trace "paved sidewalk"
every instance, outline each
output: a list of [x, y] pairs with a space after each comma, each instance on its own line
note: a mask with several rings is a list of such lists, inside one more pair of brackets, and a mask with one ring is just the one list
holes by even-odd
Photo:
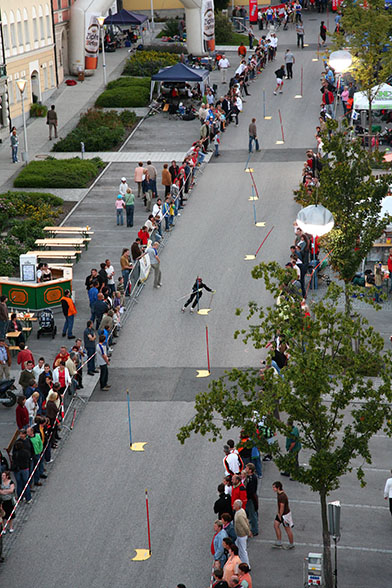
[[[186, 151], [130, 151], [124, 152], [89, 152], [84, 154], [84, 159], [92, 159], [96, 157], [100, 158], [105, 162], [133, 162], [146, 161], [150, 160], [156, 162], [163, 162], [175, 160], [178, 161], [182, 161], [186, 155]], [[52, 154], [56, 159], [66, 159], [72, 157], [76, 157], [80, 156], [80, 152], [71, 152], [65, 153], [61, 152], [57, 152]]]
[[[76, 86], [68, 86], [63, 82], [45, 104], [49, 106], [55, 104], [59, 122], [59, 137], [65, 137], [74, 127], [81, 114], [93, 106], [97, 97], [104, 89], [102, 68], [100, 55], [97, 72], [92, 76], [86, 77], [84, 82], [78, 82]], [[30, 118], [27, 122], [27, 136], [29, 152], [29, 160], [34, 159], [37, 154], [49, 154], [53, 143], [48, 140], [48, 127], [46, 123], [46, 118]], [[16, 164], [11, 163], [11, 151], [7, 137], [0, 148], [0, 190], [5, 191], [13, 188], [13, 180], [23, 166], [23, 161]], [[123, 69], [123, 65], [129, 54], [127, 47], [106, 55], [107, 81], [115, 79], [121, 75]], [[24, 149], [23, 128], [18, 128], [19, 140], [19, 160]]]

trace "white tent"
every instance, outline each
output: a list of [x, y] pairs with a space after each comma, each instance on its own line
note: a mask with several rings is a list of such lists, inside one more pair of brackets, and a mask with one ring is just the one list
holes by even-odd
[[[381, 84], [376, 92], [377, 87], [372, 88], [372, 94], [375, 93], [372, 102], [372, 110], [382, 110], [380, 109], [392, 110], [392, 86], [387, 84]], [[369, 103], [365, 92], [356, 92], [354, 95], [354, 99], [353, 110], [369, 110]]]

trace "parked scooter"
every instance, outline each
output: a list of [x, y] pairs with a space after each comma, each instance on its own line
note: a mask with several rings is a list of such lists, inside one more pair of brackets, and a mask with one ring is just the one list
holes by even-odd
[[16, 401], [16, 397], [15, 393], [11, 390], [14, 386], [15, 378], [0, 381], [0, 402], [6, 407], [11, 407], [15, 405]]

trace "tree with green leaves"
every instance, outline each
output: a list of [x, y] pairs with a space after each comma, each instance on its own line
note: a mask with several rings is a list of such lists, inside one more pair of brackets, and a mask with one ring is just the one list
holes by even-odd
[[[391, 434], [391, 385], [392, 361], [390, 353], [383, 353], [383, 340], [362, 316], [351, 318], [337, 309], [337, 301], [342, 288], [332, 283], [324, 299], [313, 304], [310, 317], [305, 313], [289, 289], [293, 276], [292, 270], [283, 270], [275, 263], [261, 264], [253, 268], [252, 275], [254, 279], [263, 279], [267, 289], [278, 302], [263, 310], [256, 302], [250, 302], [248, 312], [249, 328], [236, 333], [245, 343], [260, 349], [278, 336], [289, 345], [289, 360], [279, 376], [269, 363], [261, 376], [258, 369], [233, 369], [209, 385], [209, 390], [196, 396], [195, 414], [191, 421], [180, 429], [178, 438], [182, 444], [193, 433], [207, 434], [212, 442], [222, 437], [223, 431], [238, 427], [244, 430], [254, 444], [264, 451], [273, 452], [275, 461], [280, 470], [289, 471], [293, 478], [318, 493], [321, 511], [325, 588], [332, 588], [333, 582], [327, 514], [328, 495], [339, 488], [341, 477], [353, 469], [353, 460], [360, 458], [366, 463], [371, 463], [370, 440], [381, 429]], [[278, 443], [268, 445], [259, 435], [255, 414], [266, 416], [266, 425], [285, 436], [290, 434], [292, 420], [299, 430], [299, 440], [309, 456], [307, 465], [297, 465], [294, 455], [285, 453]], [[356, 471], [360, 483], [364, 485], [364, 473], [361, 466]], [[357, 338], [358, 348], [354, 355], [352, 344], [353, 338]], [[375, 371], [378, 377], [377, 381], [365, 375]]]
[[378, 152], [370, 153], [363, 148], [359, 139], [353, 139], [347, 128], [337, 132], [337, 121], [329, 121], [326, 130], [322, 135], [323, 149], [329, 155], [323, 159], [323, 167], [320, 174], [320, 186], [307, 189], [303, 185], [295, 193], [295, 200], [304, 206], [321, 203], [334, 215], [334, 229], [322, 238], [322, 244], [329, 254], [328, 261], [332, 268], [344, 283], [345, 287], [346, 312], [349, 314], [351, 310], [351, 297], [353, 293], [352, 280], [374, 243], [381, 236], [384, 229], [390, 221], [390, 216], [380, 217], [383, 199], [387, 196], [392, 175], [386, 174], [377, 179], [371, 172], [374, 167], [382, 167], [382, 155]]
[[368, 110], [369, 128], [369, 151], [372, 150], [371, 140], [372, 126], [372, 104], [381, 84], [385, 83], [392, 74], [391, 42], [390, 38], [392, 33], [391, 18], [390, 14], [385, 8], [385, 0], [368, 0], [365, 7], [361, 2], [347, 1], [344, 5], [341, 27], [344, 31], [344, 35], [335, 32], [334, 39], [335, 49], [347, 48], [353, 56], [353, 65], [351, 69], [354, 77], [358, 83], [361, 91], [365, 92], [369, 106]]

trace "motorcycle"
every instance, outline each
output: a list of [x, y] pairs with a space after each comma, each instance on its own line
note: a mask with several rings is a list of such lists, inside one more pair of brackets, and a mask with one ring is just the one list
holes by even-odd
[[15, 393], [10, 390], [14, 387], [15, 378], [0, 381], [0, 401], [4, 406], [8, 408], [14, 406], [17, 398]]

